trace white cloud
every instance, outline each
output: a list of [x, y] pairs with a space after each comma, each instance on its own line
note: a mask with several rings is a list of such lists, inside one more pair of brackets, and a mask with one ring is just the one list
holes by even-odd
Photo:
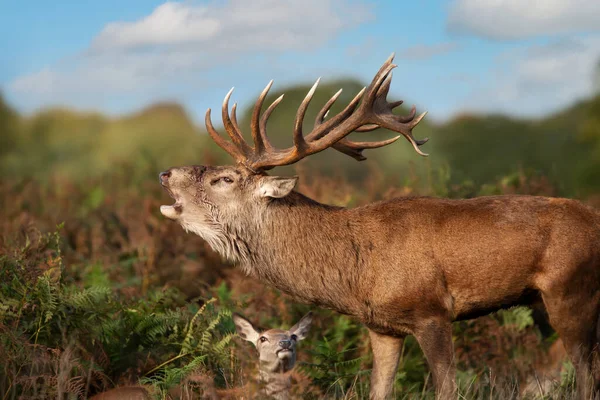
[[288, 51], [309, 51], [323, 47], [343, 30], [372, 19], [372, 10], [356, 0], [305, 0], [301, 2], [292, 0], [228, 0], [202, 5], [186, 2], [168, 2], [159, 6], [142, 19], [131, 22], [113, 22], [106, 25], [84, 52], [33, 74], [19, 77], [8, 86], [16, 97], [34, 107], [49, 103], [72, 103], [80, 99], [93, 106], [108, 102], [111, 98], [135, 94], [167, 94], [175, 86], [185, 86], [188, 76], [197, 82], [210, 71], [221, 72], [231, 65], [246, 66], [261, 56], [281, 55]]
[[488, 78], [489, 85], [476, 89], [463, 104], [463, 108], [495, 112], [499, 111], [521, 115], [538, 115], [567, 106], [577, 99], [592, 95], [595, 90], [594, 79], [600, 59], [600, 36], [575, 39], [566, 39], [540, 46], [533, 46], [506, 53], [499, 57], [499, 64]]
[[125, 49], [148, 46], [201, 42], [216, 36], [223, 28], [223, 21], [218, 19], [217, 15], [211, 17], [211, 10], [207, 7], [193, 7], [183, 3], [168, 2], [159, 6], [148, 16], [139, 21], [131, 22], [114, 22], [107, 25], [94, 40], [91, 49], [112, 51], [120, 48]]
[[417, 60], [426, 60], [434, 57], [440, 55], [445, 54], [451, 52], [455, 50], [459, 47], [457, 43], [453, 42], [446, 42], [442, 43], [428, 45], [422, 44], [413, 46], [403, 50], [398, 54], [398, 59]]
[[600, 1], [594, 0], [455, 0], [449, 8], [448, 29], [453, 32], [466, 33], [493, 39], [516, 39], [551, 34], [600, 31]]

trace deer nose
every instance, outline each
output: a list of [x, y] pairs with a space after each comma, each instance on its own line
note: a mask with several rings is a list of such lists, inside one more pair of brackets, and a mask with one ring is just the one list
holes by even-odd
[[282, 347], [284, 349], [289, 349], [291, 346], [291, 341], [289, 340], [283, 340], [279, 342], [280, 347]]
[[161, 172], [159, 175], [159, 180], [161, 184], [166, 184], [168, 180], [168, 179], [171, 175], [171, 171], [169, 170], [170, 171]]

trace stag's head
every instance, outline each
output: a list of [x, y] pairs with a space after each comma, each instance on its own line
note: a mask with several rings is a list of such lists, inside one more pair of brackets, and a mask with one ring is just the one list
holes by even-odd
[[233, 320], [238, 334], [244, 339], [252, 343], [258, 351], [261, 369], [271, 372], [288, 372], [294, 367], [296, 360], [296, 346], [298, 342], [306, 338], [312, 321], [312, 313], [308, 313], [289, 330], [274, 329], [262, 330], [255, 328], [251, 322], [238, 314], [233, 314]]
[[[266, 132], [267, 120], [284, 96], [278, 98], [262, 113], [263, 104], [273, 81], [267, 85], [256, 102], [251, 119], [252, 146], [245, 141], [237, 122], [235, 105], [229, 110], [229, 101], [232, 91], [227, 94], [222, 105], [222, 116], [224, 127], [230, 139], [226, 141], [214, 128], [211, 119], [211, 109], [207, 111], [205, 121], [207, 130], [212, 139], [236, 161], [236, 166], [193, 166], [173, 168], [160, 174], [160, 182], [175, 200], [175, 204], [161, 207], [162, 215], [177, 221], [187, 230], [191, 230], [210, 241], [221, 237], [241, 220], [249, 218], [260, 218], [263, 212], [273, 200], [287, 196], [295, 186], [297, 178], [269, 176], [266, 171], [275, 167], [292, 164], [306, 157], [331, 147], [358, 160], [364, 160], [363, 150], [377, 148], [391, 144], [403, 135], [420, 155], [427, 155], [418, 148], [428, 140], [415, 140], [411, 130], [419, 123], [426, 113], [417, 116], [414, 105], [408, 116], [393, 115], [393, 109], [403, 101], [388, 102], [386, 98], [390, 87], [394, 65], [392, 55], [380, 69], [369, 86], [360, 91], [348, 105], [338, 114], [326, 119], [329, 110], [341, 93], [341, 89], [324, 105], [317, 115], [313, 130], [305, 135], [302, 129], [305, 114], [319, 81], [312, 87], [298, 109], [293, 130], [293, 146], [278, 150], [271, 145]], [[370, 142], [356, 142], [346, 138], [352, 131], [367, 132], [382, 127], [401, 134], [388, 140]]]
[[190, 230], [206, 238], [212, 234], [216, 234], [228, 224], [233, 226], [236, 220], [242, 215], [259, 215], [269, 200], [286, 196], [295, 186], [297, 178], [293, 177], [286, 178], [267, 175], [263, 173], [256, 173], [242, 166], [191, 166], [172, 168], [160, 174], [161, 184], [175, 201], [173, 205], [161, 205], [161, 212], [164, 216], [178, 221], [186, 230]]

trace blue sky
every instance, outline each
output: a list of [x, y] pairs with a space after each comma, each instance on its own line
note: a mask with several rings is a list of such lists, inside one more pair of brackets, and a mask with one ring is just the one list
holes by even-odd
[[148, 0], [85, 2], [37, 2], [5, 2], [0, 20], [0, 34], [3, 50], [0, 57], [0, 89], [11, 104], [24, 113], [51, 106], [66, 106], [84, 110], [97, 110], [117, 115], [135, 111], [157, 101], [180, 101], [197, 121], [201, 120], [207, 107], [218, 108], [226, 92], [235, 85], [234, 99], [246, 107], [271, 78], [278, 89], [297, 82], [311, 83], [320, 75], [325, 82], [341, 77], [355, 77], [367, 83], [391, 52], [397, 53], [392, 95], [430, 111], [429, 118], [442, 120], [462, 112], [500, 112], [528, 116], [542, 116], [591, 94], [600, 52], [600, 2], [596, 0], [429, 0], [413, 1], [319, 0], [290, 1], [280, 0], [237, 0], [169, 2]]

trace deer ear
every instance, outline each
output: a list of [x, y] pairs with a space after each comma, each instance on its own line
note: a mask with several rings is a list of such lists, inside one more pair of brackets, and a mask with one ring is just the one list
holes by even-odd
[[233, 314], [232, 318], [236, 328], [237, 333], [244, 339], [251, 342], [256, 345], [257, 342], [260, 335], [259, 334], [251, 323], [245, 318], [238, 314]]
[[286, 196], [292, 191], [296, 184], [298, 180], [298, 176], [290, 177], [264, 176], [260, 178], [258, 191], [260, 196], [262, 197], [281, 198]]
[[306, 338], [308, 334], [312, 320], [312, 312], [309, 312], [297, 323], [289, 330], [290, 334], [294, 334], [297, 336], [298, 340], [302, 340]]

